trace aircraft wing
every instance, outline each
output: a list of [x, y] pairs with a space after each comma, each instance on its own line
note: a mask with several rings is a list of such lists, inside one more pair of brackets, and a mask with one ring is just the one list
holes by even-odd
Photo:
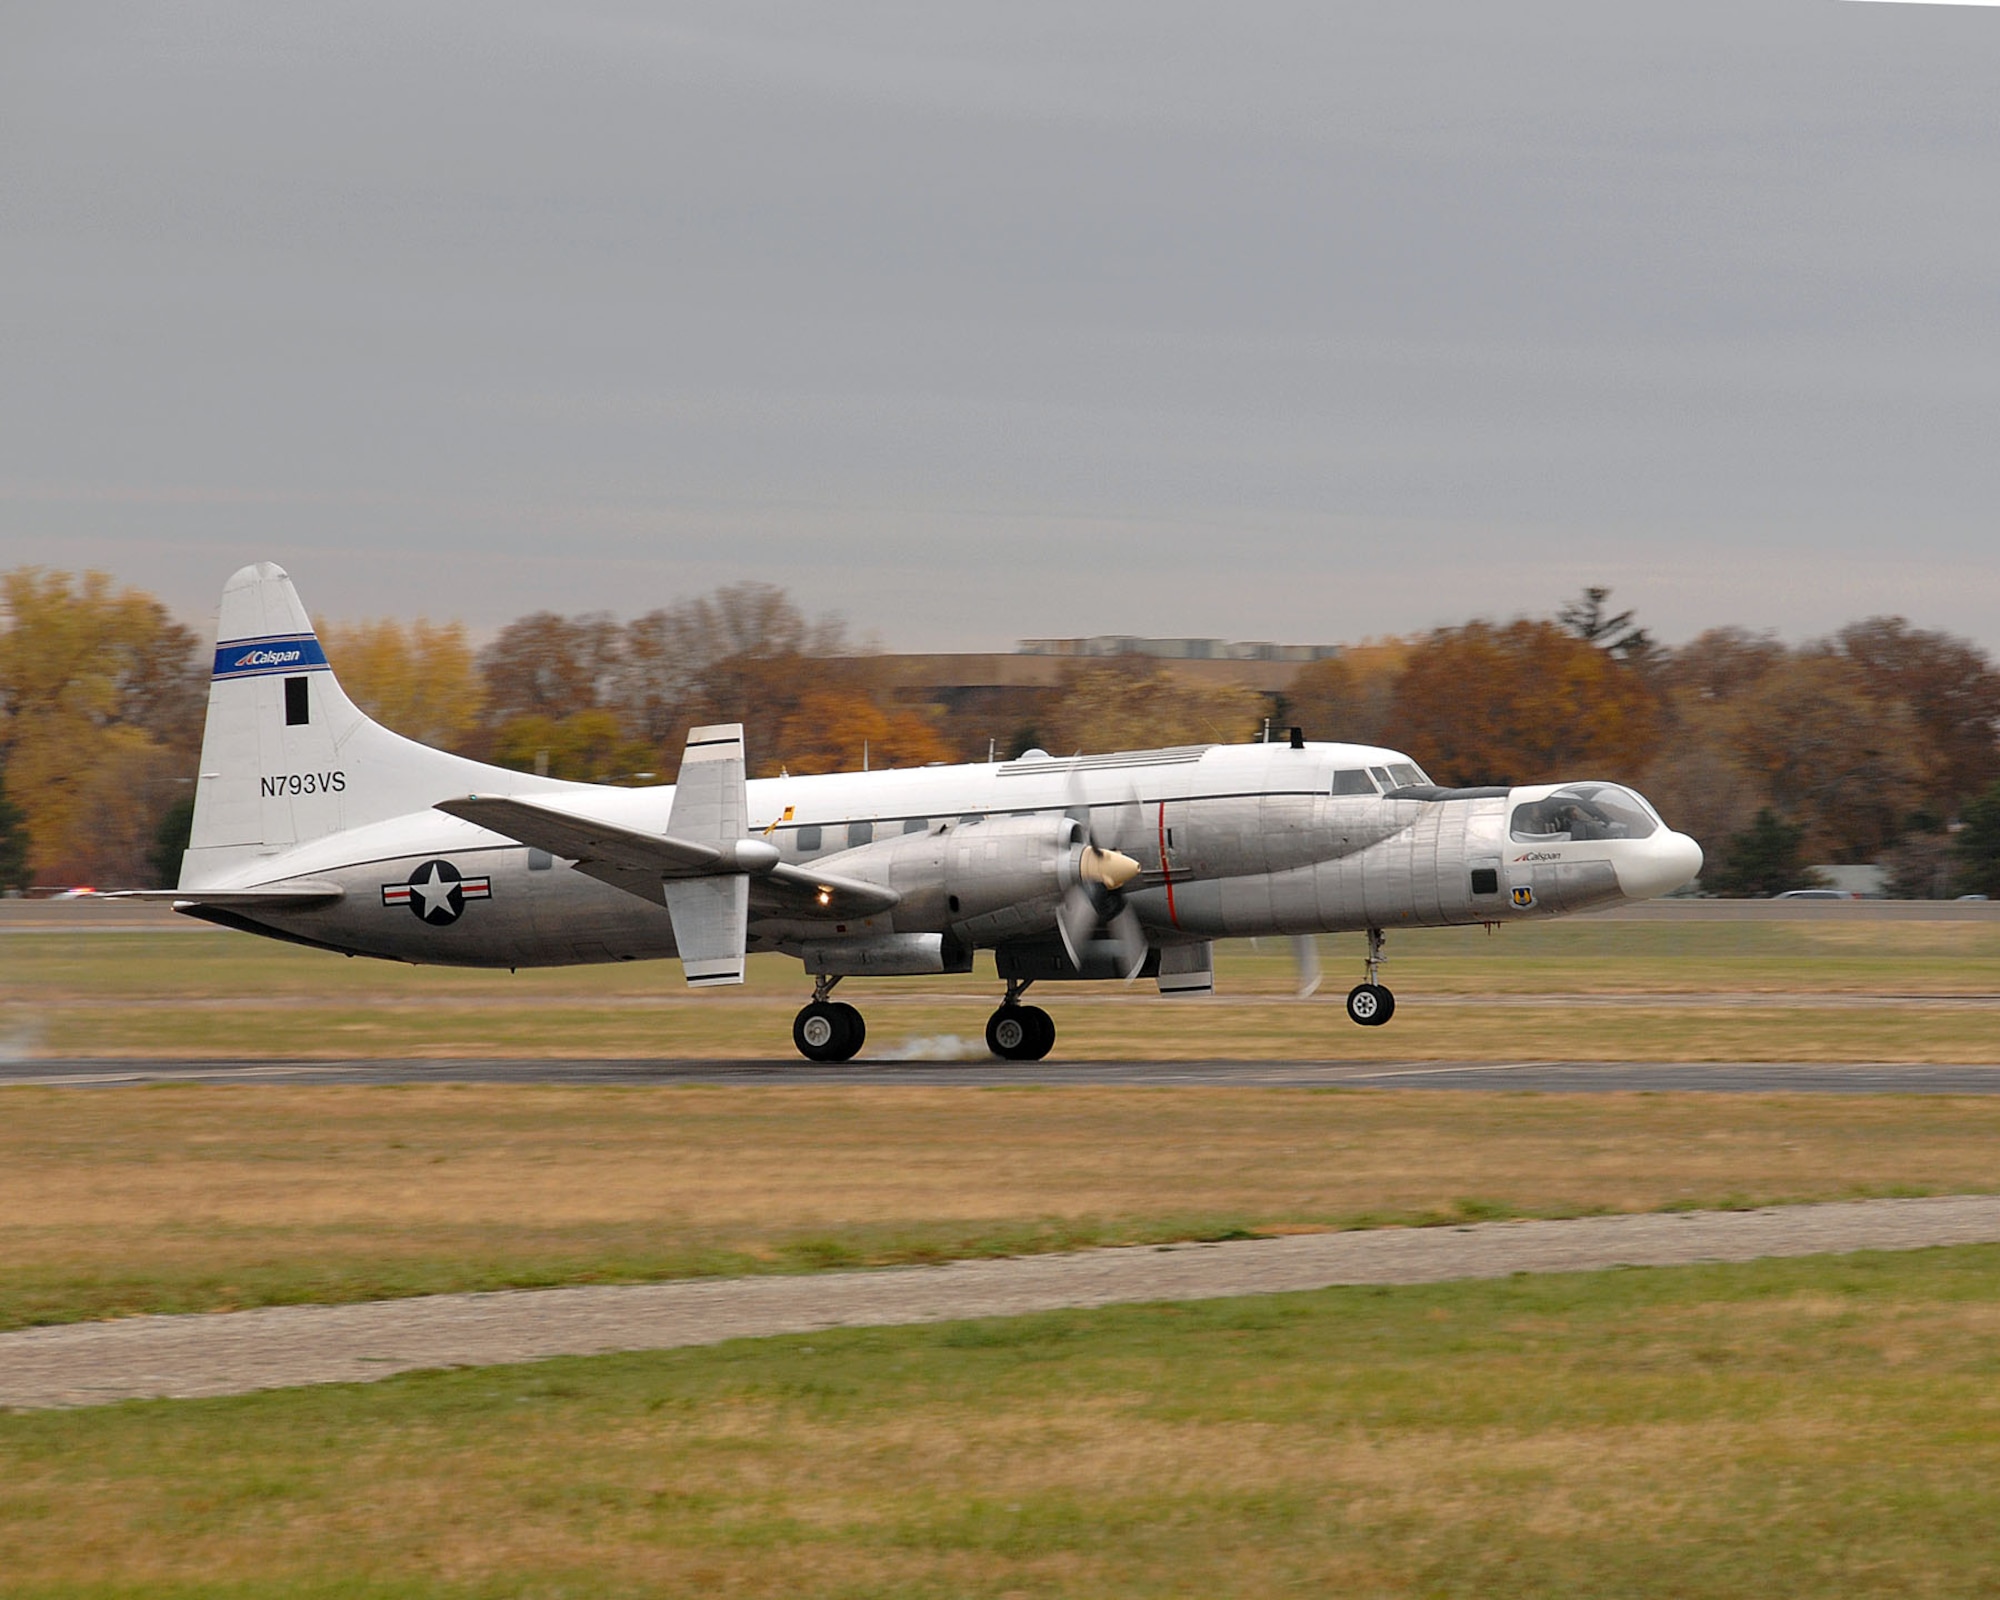
[[766, 855], [745, 851], [739, 858], [734, 844], [715, 845], [637, 831], [526, 800], [495, 796], [467, 796], [437, 803], [436, 809], [575, 863], [576, 869], [657, 904], [666, 904], [664, 882], [749, 874], [750, 901], [761, 910], [820, 919], [865, 917], [893, 907], [901, 897], [890, 888], [779, 862], [768, 864]]
[[190, 889], [170, 889], [111, 891], [97, 897], [106, 900], [131, 900], [150, 903], [197, 904], [221, 908], [260, 909], [300, 908], [331, 903], [344, 898], [345, 891], [337, 884], [322, 881], [296, 880], [290, 883], [232, 890], [205, 891]]

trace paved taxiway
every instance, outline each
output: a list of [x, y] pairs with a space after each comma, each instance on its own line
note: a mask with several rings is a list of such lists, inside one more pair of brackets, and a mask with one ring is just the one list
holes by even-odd
[[0, 1407], [43, 1408], [147, 1397], [199, 1397], [316, 1383], [368, 1381], [420, 1368], [487, 1365], [625, 1350], [661, 1349], [838, 1327], [903, 1325], [1081, 1307], [1309, 1290], [1346, 1284], [1408, 1284], [1511, 1275], [2000, 1242], [2000, 1196], [1977, 1195], [1776, 1207], [1756, 1211], [1652, 1214], [1303, 1235], [1225, 1243], [1123, 1248], [914, 1268], [440, 1296], [339, 1306], [292, 1306], [222, 1314], [137, 1317], [0, 1334]]
[[1233, 1061], [1229, 1060], [1003, 1063], [965, 1047], [963, 1058], [814, 1064], [800, 1060], [412, 1059], [293, 1061], [164, 1060], [121, 1058], [0, 1062], [0, 1085], [84, 1088], [163, 1083], [331, 1085], [453, 1083], [560, 1085], [916, 1086], [982, 1088], [1013, 1085], [1381, 1088], [1565, 1093], [1624, 1092], [2000, 1094], [2000, 1060], [1990, 1064], [1450, 1061], [1382, 1063]]

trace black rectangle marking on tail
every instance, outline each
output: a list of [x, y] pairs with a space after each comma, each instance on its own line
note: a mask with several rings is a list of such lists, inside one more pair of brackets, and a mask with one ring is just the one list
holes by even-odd
[[285, 708], [286, 726], [303, 726], [310, 722], [308, 679], [302, 676], [284, 678]]

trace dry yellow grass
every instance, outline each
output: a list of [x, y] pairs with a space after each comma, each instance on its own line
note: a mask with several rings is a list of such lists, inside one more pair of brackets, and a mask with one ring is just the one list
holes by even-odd
[[0, 1095], [0, 1320], [13, 1323], [142, 1309], [207, 1307], [475, 1287], [906, 1260], [1100, 1243], [1513, 1214], [1558, 1214], [1881, 1193], [1985, 1190], [1999, 1182], [2000, 1100], [1806, 1097], [1428, 1095], [1188, 1088], [1144, 1089], [269, 1087], [175, 1087], [111, 1093], [16, 1089]]
[[[1222, 946], [1215, 1001], [1163, 1001], [1146, 985], [1046, 985], [1034, 995], [1057, 1016], [1060, 1054], [1071, 1059], [1220, 1057], [1317, 1060], [1479, 1058], [1990, 1062], [2000, 1058], [2000, 922], [1657, 924], [1584, 920], [1502, 930], [1439, 930], [1396, 935], [1388, 975], [1402, 1002], [1390, 1028], [1358, 1030], [1342, 1014], [1341, 995], [1359, 973], [1359, 940], [1328, 939], [1326, 992], [1308, 1004], [1291, 1000], [1292, 966], [1278, 944]], [[0, 1054], [164, 1057], [513, 1056], [790, 1058], [790, 1021], [806, 990], [795, 961], [757, 957], [744, 990], [690, 995], [672, 961], [506, 974], [351, 961], [229, 933], [9, 934], [0, 948]], [[874, 980], [842, 991], [867, 1009], [871, 1055], [945, 1037], [975, 1052], [999, 987], [984, 957], [978, 974], [939, 980]]]

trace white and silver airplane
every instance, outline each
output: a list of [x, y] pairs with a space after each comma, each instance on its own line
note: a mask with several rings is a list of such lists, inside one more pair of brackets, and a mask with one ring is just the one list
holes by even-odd
[[1378, 980], [1386, 930], [1540, 918], [1666, 894], [1697, 874], [1702, 852], [1631, 789], [1599, 780], [1474, 789], [1436, 787], [1408, 756], [1381, 747], [1304, 741], [1206, 746], [747, 781], [741, 725], [692, 728], [676, 786], [626, 789], [525, 775], [428, 748], [373, 723], [342, 692], [287, 573], [268, 562], [239, 570], [224, 588], [191, 837], [177, 889], [135, 892], [216, 924], [330, 950], [417, 963], [516, 967], [679, 957], [690, 986], [742, 983], [748, 952], [780, 952], [801, 960], [814, 992], [793, 1023], [796, 1048], [816, 1062], [852, 1059], [866, 1037], [860, 1011], [830, 996], [845, 976], [968, 973], [976, 949], [992, 949], [1005, 991], [985, 1033], [1003, 1059], [1040, 1060], [1055, 1043], [1053, 1020], [1021, 997], [1035, 981], [1151, 977], [1165, 996], [1209, 993], [1216, 938], [1292, 936], [1307, 994], [1319, 978], [1314, 934], [1354, 930], [1367, 936], [1366, 978], [1348, 994], [1348, 1016], [1364, 1026], [1388, 1022], [1395, 999]]

